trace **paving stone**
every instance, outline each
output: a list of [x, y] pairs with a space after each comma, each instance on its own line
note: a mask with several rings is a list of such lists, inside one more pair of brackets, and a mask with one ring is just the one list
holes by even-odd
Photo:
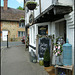
[[1, 64], [2, 62], [1, 67], [2, 65], [1, 70], [1, 75], [48, 75], [48, 74], [44, 69], [44, 67], [39, 65], [38, 63], [34, 63], [30, 62], [29, 56], [29, 52], [25, 50], [25, 45], [20, 45], [22, 46], [18, 46], [7, 48], [3, 50], [2, 49], [1, 56]]

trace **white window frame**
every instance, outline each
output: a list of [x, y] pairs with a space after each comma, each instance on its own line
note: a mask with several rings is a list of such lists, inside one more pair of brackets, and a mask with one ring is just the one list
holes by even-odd
[[[21, 23], [19, 24], [19, 28], [24, 28], [25, 27], [24, 23]], [[23, 26], [21, 25], [23, 24]]]
[[[24, 31], [20, 31], [18, 31], [18, 37], [23, 37], [24, 35], [25, 37], [25, 32]], [[19, 36], [19, 32], [20, 32], [20, 36]], [[23, 36], [22, 33], [22, 32], [23, 32]]]

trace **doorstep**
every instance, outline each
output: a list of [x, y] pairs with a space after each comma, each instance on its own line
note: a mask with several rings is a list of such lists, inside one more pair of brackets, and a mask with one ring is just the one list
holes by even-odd
[[55, 75], [55, 67], [53, 66], [49, 66], [51, 67], [44, 67], [44, 68], [48, 73], [50, 75]]

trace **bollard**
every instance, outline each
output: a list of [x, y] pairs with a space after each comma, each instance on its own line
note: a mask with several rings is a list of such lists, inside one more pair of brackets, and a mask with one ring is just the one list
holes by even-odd
[[8, 47], [8, 34], [7, 36], [7, 49]]

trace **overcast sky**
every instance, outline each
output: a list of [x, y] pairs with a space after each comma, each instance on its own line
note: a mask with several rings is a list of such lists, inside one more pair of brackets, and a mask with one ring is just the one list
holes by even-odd
[[[15, 8], [20, 7], [18, 6], [22, 6], [23, 8], [23, 3], [24, 5], [23, 0], [8, 0], [8, 7]], [[5, 5], [4, 4], [4, 0], [1, 0], [1, 6]]]

